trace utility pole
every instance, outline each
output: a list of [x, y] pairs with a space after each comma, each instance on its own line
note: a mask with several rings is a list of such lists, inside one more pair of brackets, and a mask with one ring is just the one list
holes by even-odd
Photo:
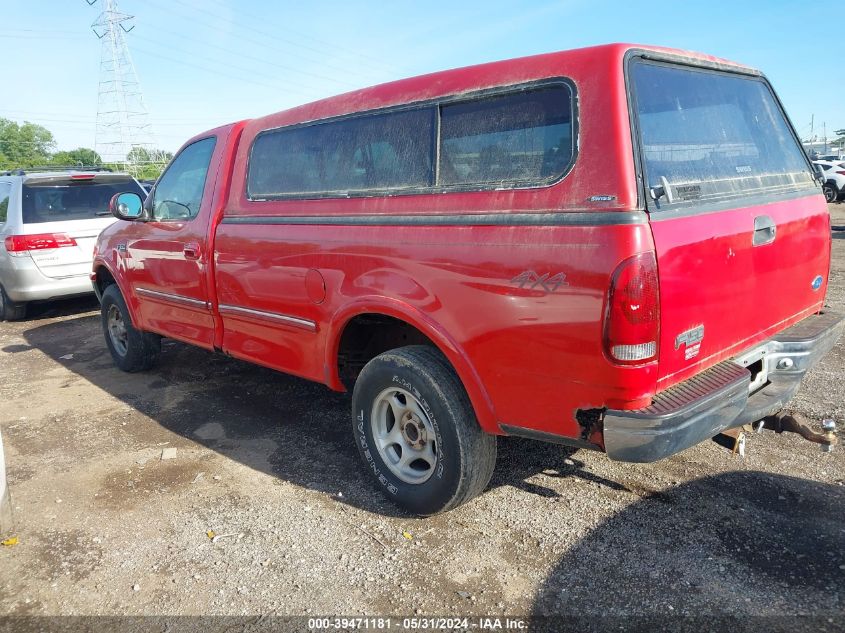
[[155, 138], [143, 100], [140, 84], [127, 45], [125, 35], [135, 28], [131, 23], [134, 16], [119, 12], [116, 0], [85, 0], [90, 7], [100, 1], [103, 10], [91, 26], [92, 30], [101, 42], [101, 54], [95, 141], [95, 148], [104, 162], [121, 164], [136, 176], [141, 165], [148, 162], [163, 162], [162, 157], [155, 155], [156, 149]]

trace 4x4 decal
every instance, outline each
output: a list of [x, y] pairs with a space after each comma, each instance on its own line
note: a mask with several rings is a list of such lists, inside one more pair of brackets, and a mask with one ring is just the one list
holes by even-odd
[[545, 273], [541, 275], [532, 270], [528, 270], [521, 273], [512, 279], [511, 283], [517, 284], [520, 289], [534, 289], [539, 288], [547, 292], [554, 292], [558, 289], [569, 285], [566, 279], [566, 275], [561, 272], [552, 276], [551, 273]]

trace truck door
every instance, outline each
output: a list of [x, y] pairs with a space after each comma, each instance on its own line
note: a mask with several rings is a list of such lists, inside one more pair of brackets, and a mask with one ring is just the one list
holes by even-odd
[[209, 226], [213, 212], [214, 189], [225, 140], [213, 135], [189, 143], [177, 154], [158, 181], [145, 202], [145, 207], [151, 218], [127, 243], [128, 268], [131, 286], [139, 301], [142, 327], [172, 338], [211, 348], [214, 340], [214, 321], [209, 293], [207, 275], [212, 255], [209, 245]]

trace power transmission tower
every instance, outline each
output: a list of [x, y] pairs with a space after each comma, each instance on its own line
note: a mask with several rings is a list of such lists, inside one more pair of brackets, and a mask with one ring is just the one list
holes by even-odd
[[116, 0], [86, 0], [90, 7], [100, 1], [104, 9], [90, 28], [101, 41], [101, 54], [95, 141], [95, 148], [105, 162], [121, 164], [136, 176], [143, 163], [163, 163], [162, 156], [157, 155], [155, 138], [143, 100], [139, 81], [129, 51], [125, 37], [135, 26], [130, 24], [134, 16], [119, 12]]

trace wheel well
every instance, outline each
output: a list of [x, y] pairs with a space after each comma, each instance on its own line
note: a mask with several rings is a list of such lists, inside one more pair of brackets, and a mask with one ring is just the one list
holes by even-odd
[[97, 287], [101, 296], [108, 286], [117, 283], [107, 268], [101, 266], [97, 269], [96, 280]]
[[341, 380], [348, 389], [352, 387], [364, 365], [373, 358], [386, 351], [408, 345], [428, 345], [436, 348], [434, 342], [418, 329], [402, 320], [379, 314], [362, 314], [355, 317], [347, 323], [342, 333], [338, 349], [338, 372]]

